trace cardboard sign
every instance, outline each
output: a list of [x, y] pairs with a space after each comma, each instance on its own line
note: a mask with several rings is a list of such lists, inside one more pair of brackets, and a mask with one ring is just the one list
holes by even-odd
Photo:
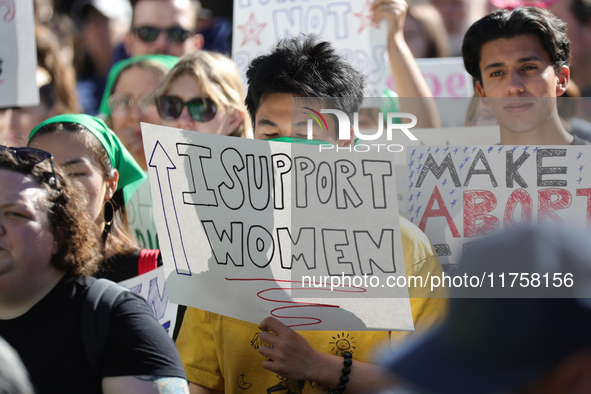
[[39, 92], [36, 80], [37, 63], [34, 24], [33, 0], [19, 0], [17, 5], [17, 0], [0, 0], [0, 108], [27, 106], [34, 106], [39, 104]]
[[[393, 167], [388, 152], [370, 157], [342, 152], [319, 152], [318, 146], [313, 146], [233, 138], [186, 131], [142, 123], [143, 140], [148, 161], [156, 219], [169, 292], [173, 301], [258, 324], [265, 317], [273, 315], [292, 328], [316, 330], [413, 330], [413, 325], [407, 287], [386, 287], [387, 279], [405, 276]], [[342, 278], [344, 286], [332, 286]], [[358, 284], [357, 277], [369, 284]]]
[[155, 222], [153, 216], [153, 207], [150, 183], [148, 178], [131, 197], [126, 206], [130, 231], [136, 238], [141, 248], [152, 249], [159, 249], [159, 242]]
[[312, 2], [301, 0], [282, 1], [254, 0], [234, 0], [233, 59], [244, 76], [248, 66], [255, 57], [268, 52], [275, 43], [285, 38], [312, 33], [319, 35], [320, 39], [331, 42], [339, 54], [349, 61], [355, 68], [367, 77], [366, 96], [382, 97], [386, 77], [390, 74], [387, 62], [387, 28], [383, 22], [382, 26], [372, 23], [371, 0], [355, 1], [338, 1], [320, 0]]
[[164, 267], [160, 267], [142, 275], [120, 282], [119, 285], [127, 288], [131, 291], [143, 297], [152, 308], [155, 316], [166, 330], [171, 338], [173, 334], [177, 315], [178, 305], [170, 302], [164, 272]]
[[517, 146], [496, 145], [492, 146], [438, 146], [410, 148], [407, 153], [407, 193], [405, 215], [425, 232], [439, 254], [442, 264], [457, 264], [463, 250], [482, 236], [523, 224], [567, 226], [582, 232], [591, 232], [591, 148], [586, 146]]

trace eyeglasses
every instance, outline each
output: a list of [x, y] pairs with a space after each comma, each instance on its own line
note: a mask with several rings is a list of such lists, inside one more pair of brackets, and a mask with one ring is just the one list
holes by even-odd
[[48, 184], [55, 189], [57, 186], [56, 175], [55, 171], [53, 155], [50, 153], [39, 149], [27, 147], [18, 148], [8, 147], [0, 145], [0, 151], [7, 151], [12, 154], [14, 158], [19, 164], [32, 165], [37, 165], [47, 159], [50, 159], [52, 174], [51, 178], [48, 180]]
[[[114, 93], [108, 100], [108, 106], [110, 110], [112, 115], [119, 117], [125, 117], [135, 105], [135, 101], [130, 95], [123, 93]], [[137, 100], [137, 104], [142, 112], [145, 114], [149, 113], [150, 109], [150, 105], [153, 104], [153, 101], [150, 93], [143, 95]]]
[[179, 117], [184, 107], [187, 106], [190, 115], [192, 119], [198, 122], [207, 122], [214, 118], [217, 112], [217, 106], [208, 98], [194, 98], [186, 102], [184, 102], [181, 98], [174, 96], [161, 96], [156, 98], [156, 101], [158, 112], [161, 118], [165, 120], [173, 120]]
[[181, 43], [188, 39], [190, 36], [194, 35], [194, 32], [186, 30], [180, 27], [173, 27], [165, 29], [158, 28], [153, 26], [142, 26], [138, 27], [132, 28], [132, 32], [136, 33], [141, 40], [145, 42], [154, 42], [158, 37], [162, 31], [166, 32], [167, 38], [170, 42]]

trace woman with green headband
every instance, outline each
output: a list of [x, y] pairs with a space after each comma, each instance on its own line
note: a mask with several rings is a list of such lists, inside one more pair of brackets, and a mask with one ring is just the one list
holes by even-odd
[[99, 275], [117, 281], [124, 280], [142, 273], [143, 269], [137, 265], [140, 250], [130, 233], [125, 205], [129, 198], [146, 178], [145, 173], [113, 132], [98, 118], [81, 114], [61, 115], [49, 119], [36, 126], [30, 134], [28, 146], [44, 150], [53, 154], [56, 165], [61, 166], [70, 178], [82, 184], [87, 203], [88, 213], [102, 236], [105, 262]]
[[106, 88], [99, 109], [99, 114], [120, 139], [142, 168], [147, 170], [140, 126], [140, 122], [156, 124], [160, 124], [160, 119], [151, 99], [152, 90], [161, 83], [167, 73], [178, 61], [177, 57], [165, 55], [144, 55], [126, 59], [116, 63], [109, 73]]
[[[120, 139], [144, 171], [148, 170], [143, 145], [140, 123], [160, 124], [160, 120], [155, 107], [151, 102], [152, 91], [164, 78], [168, 71], [179, 61], [177, 57], [165, 55], [144, 55], [126, 59], [115, 64], [109, 74], [105, 91], [99, 110], [100, 115]], [[147, 180], [133, 196], [126, 206], [130, 220], [129, 225], [131, 232], [142, 247], [157, 249], [159, 245], [156, 228], [152, 214], [150, 185]]]

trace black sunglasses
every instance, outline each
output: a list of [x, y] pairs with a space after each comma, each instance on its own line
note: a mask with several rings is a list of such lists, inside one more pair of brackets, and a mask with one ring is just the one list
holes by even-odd
[[140, 27], [132, 28], [132, 32], [136, 33], [141, 40], [145, 42], [154, 42], [158, 37], [162, 31], [166, 32], [167, 37], [169, 41], [178, 43], [182, 43], [195, 33], [195, 32], [186, 30], [180, 27], [173, 27], [165, 29], [158, 28], [153, 26], [142, 26]]
[[12, 154], [14, 158], [19, 164], [32, 165], [37, 165], [47, 159], [50, 159], [52, 174], [51, 178], [48, 180], [48, 184], [55, 189], [57, 185], [54, 163], [53, 155], [50, 153], [39, 149], [27, 147], [17, 148], [0, 145], [0, 151], [7, 151]]
[[207, 122], [214, 118], [217, 112], [217, 106], [208, 98], [194, 98], [186, 102], [184, 102], [181, 98], [174, 96], [161, 96], [156, 98], [156, 101], [158, 112], [161, 118], [165, 120], [173, 120], [179, 117], [184, 107], [187, 106], [190, 115], [192, 119], [198, 122]]

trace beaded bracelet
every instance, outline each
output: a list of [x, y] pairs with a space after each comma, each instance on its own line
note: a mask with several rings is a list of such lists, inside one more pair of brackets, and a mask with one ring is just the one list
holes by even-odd
[[329, 392], [332, 394], [339, 394], [345, 391], [346, 385], [349, 381], [349, 376], [347, 376], [351, 373], [352, 359], [352, 354], [346, 351], [341, 353], [344, 359], [344, 366], [342, 370], [343, 375], [340, 378], [340, 382], [338, 386], [334, 389]]

